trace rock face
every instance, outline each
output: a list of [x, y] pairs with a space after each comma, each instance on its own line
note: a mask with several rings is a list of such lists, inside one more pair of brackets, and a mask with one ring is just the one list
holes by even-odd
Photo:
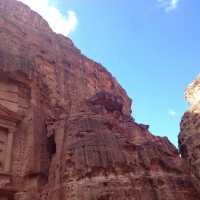
[[200, 181], [200, 76], [189, 85], [185, 93], [186, 100], [190, 103], [190, 107], [189, 109], [184, 115], [181, 122], [181, 131], [179, 137], [179, 141], [180, 151], [184, 160], [187, 162], [193, 175], [197, 178], [198, 181]]
[[53, 33], [46, 22], [37, 14], [21, 3], [14, 0], [0, 0], [0, 200], [180, 200], [200, 200], [198, 176], [198, 164], [194, 165], [193, 171], [188, 163], [190, 158], [187, 153], [188, 145], [192, 149], [196, 144], [180, 141], [183, 160], [180, 156], [178, 150], [169, 142], [167, 138], [155, 137], [148, 131], [149, 125], [137, 124], [131, 116], [131, 101], [126, 93], [108, 71], [104, 67], [82, 55], [69, 38]]

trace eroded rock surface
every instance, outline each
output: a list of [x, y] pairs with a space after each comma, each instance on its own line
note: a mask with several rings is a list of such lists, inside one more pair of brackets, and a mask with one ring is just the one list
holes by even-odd
[[179, 141], [180, 151], [182, 155], [182, 156], [187, 162], [191, 169], [192, 174], [200, 181], [200, 76], [198, 76], [188, 87], [186, 90], [185, 94], [186, 100], [190, 103], [190, 107], [189, 109], [184, 115], [181, 122], [181, 131], [179, 137]]
[[118, 83], [104, 67], [82, 55], [69, 38], [53, 33], [46, 22], [37, 14], [21, 3], [14, 0], [0, 0], [0, 200], [12, 199], [17, 200], [180, 200], [200, 200], [198, 181], [195, 176], [191, 175], [190, 167], [186, 161], [180, 157], [178, 150], [169, 142], [167, 138], [155, 137], [148, 131], [149, 125], [137, 124], [131, 115], [131, 100]]

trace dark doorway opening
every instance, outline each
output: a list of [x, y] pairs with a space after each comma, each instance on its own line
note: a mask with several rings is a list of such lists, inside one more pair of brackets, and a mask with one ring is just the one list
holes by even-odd
[[51, 161], [52, 157], [56, 154], [56, 147], [55, 136], [53, 133], [52, 135], [48, 137], [47, 145], [47, 149], [49, 154], [49, 158]]

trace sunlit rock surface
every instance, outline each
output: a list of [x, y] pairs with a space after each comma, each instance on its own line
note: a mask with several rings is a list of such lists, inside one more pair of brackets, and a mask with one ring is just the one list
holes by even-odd
[[185, 92], [185, 96], [186, 100], [190, 103], [191, 106], [195, 106], [198, 102], [200, 105], [200, 74], [188, 87]]
[[171, 144], [167, 138], [155, 137], [148, 131], [149, 125], [137, 124], [131, 115], [131, 101], [124, 90], [106, 69], [99, 64], [87, 58], [77, 49], [69, 38], [53, 33], [46, 22], [37, 14], [21, 3], [14, 0], [0, 0], [0, 200], [196, 200], [200, 200], [198, 180], [195, 175], [191, 174], [190, 166], [186, 160], [181, 158], [177, 149]]

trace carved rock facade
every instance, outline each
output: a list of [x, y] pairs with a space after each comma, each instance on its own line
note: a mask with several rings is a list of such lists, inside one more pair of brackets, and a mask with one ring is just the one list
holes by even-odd
[[125, 92], [109, 72], [99, 64], [85, 57], [73, 44], [70, 39], [52, 32], [47, 23], [37, 14], [21, 3], [14, 0], [0, 0], [0, 144], [0, 200], [144, 200], [200, 200], [199, 187], [197, 177], [191, 174], [190, 165], [180, 157], [178, 150], [169, 142], [167, 138], [155, 137], [148, 130], [149, 126], [136, 123], [131, 115], [131, 101]]

